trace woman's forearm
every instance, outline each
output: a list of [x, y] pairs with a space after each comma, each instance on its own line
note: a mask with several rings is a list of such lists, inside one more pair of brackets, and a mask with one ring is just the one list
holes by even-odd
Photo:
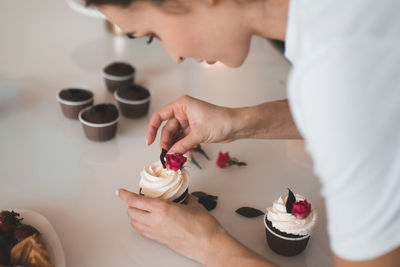
[[220, 234], [217, 234], [209, 247], [207, 255], [205, 261], [202, 263], [208, 267], [230, 266], [235, 267], [249, 266], [256, 267], [267, 267], [276, 266], [265, 259], [256, 253], [252, 251], [243, 245], [226, 232], [222, 228]]
[[297, 128], [292, 117], [287, 100], [281, 100], [279, 101], [268, 102], [256, 106], [233, 109], [233, 133], [234, 139], [246, 138], [265, 139], [303, 139]]

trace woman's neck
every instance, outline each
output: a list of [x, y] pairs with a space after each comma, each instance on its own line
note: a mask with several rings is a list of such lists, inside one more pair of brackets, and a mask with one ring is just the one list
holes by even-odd
[[289, 0], [265, 0], [261, 1], [256, 1], [252, 4], [250, 4], [245, 12], [247, 12], [248, 21], [252, 34], [260, 36], [267, 38], [280, 40], [284, 41], [286, 33], [287, 22], [288, 14]]

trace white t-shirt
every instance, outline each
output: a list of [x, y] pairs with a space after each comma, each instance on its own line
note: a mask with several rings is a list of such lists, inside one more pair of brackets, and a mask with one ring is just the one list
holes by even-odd
[[352, 0], [348, 1], [328, 0], [291, 0], [290, 6], [285, 55], [293, 64], [289, 79], [288, 94], [289, 101], [296, 124], [306, 140], [307, 148], [313, 159], [315, 171], [322, 184], [322, 193], [326, 200], [329, 233], [333, 252], [344, 259], [353, 260], [366, 260], [380, 256], [400, 246], [400, 0]]

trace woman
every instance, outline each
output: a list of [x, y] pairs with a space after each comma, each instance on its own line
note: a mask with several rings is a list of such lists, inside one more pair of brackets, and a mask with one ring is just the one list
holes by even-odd
[[[252, 107], [233, 109], [216, 106], [188, 96], [184, 96], [155, 112], [148, 126], [147, 142], [152, 145], [162, 121], [167, 121], [161, 132], [161, 147], [176, 153], [182, 153], [202, 142], [227, 142], [242, 138], [284, 139], [304, 137], [323, 187], [322, 192], [326, 200], [329, 232], [336, 266], [397, 266], [400, 261], [400, 194], [396, 193], [400, 185], [400, 76], [397, 72], [400, 61], [400, 19], [397, 15], [400, 5], [396, 0], [373, 1], [369, 0], [338, 1], [272, 0], [152, 0], [86, 0], [88, 5], [94, 5], [112, 22], [133, 37], [149, 36], [149, 41], [156, 37], [177, 63], [189, 58], [212, 63], [219, 61], [230, 67], [239, 67], [247, 56], [251, 37], [255, 35], [287, 41], [285, 55], [293, 64], [288, 89], [290, 108], [287, 101], [271, 102]], [[129, 205], [128, 212], [133, 227], [146, 237], [164, 244], [188, 257], [208, 266], [272, 266], [268, 261], [246, 248], [226, 232], [213, 217], [191, 198], [187, 206], [177, 205], [160, 200], [147, 198], [121, 189], [118, 196]]]

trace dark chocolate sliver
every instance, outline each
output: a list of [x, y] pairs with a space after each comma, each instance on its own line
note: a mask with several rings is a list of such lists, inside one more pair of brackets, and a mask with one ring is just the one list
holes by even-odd
[[296, 198], [292, 191], [288, 188], [288, 197], [286, 203], [286, 209], [287, 213], [293, 213], [291, 212], [293, 208], [293, 204], [296, 203]]
[[205, 196], [198, 198], [198, 202], [201, 204], [209, 211], [213, 210], [217, 205], [217, 201], [214, 200], [207, 197], [203, 197]]
[[160, 160], [163, 166], [163, 168], [166, 168], [165, 159], [166, 153], [167, 155], [167, 150], [163, 149], [162, 150], [162, 151], [160, 155]]
[[197, 192], [192, 192], [191, 194], [198, 198], [202, 198], [201, 197], [209, 199], [216, 201], [217, 201], [218, 197], [218, 196], [209, 195], [209, 194], [199, 191], [195, 191]]
[[242, 216], [249, 218], [252, 218], [257, 217], [265, 214], [260, 210], [250, 207], [242, 207], [238, 209], [235, 212]]

